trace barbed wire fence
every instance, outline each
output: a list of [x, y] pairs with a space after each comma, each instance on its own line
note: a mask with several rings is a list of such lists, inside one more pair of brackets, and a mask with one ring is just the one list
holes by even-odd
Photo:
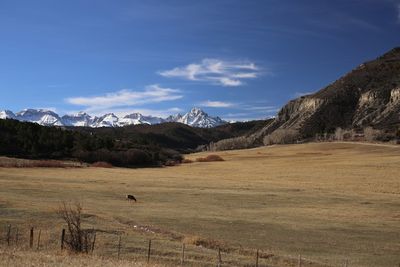
[[[211, 248], [178, 242], [169, 238], [154, 237], [150, 239], [144, 237], [140, 238], [136, 235], [120, 230], [115, 230], [109, 231], [93, 228], [88, 230], [92, 231], [93, 237], [89, 244], [87, 240], [82, 241], [85, 247], [82, 251], [85, 254], [113, 258], [117, 260], [121, 259], [151, 263], [161, 263], [174, 266], [215, 266], [219, 267], [226, 266], [267, 267], [274, 267], [283, 266], [298, 267], [329, 266], [306, 258], [300, 255], [293, 257], [275, 257], [271, 253], [258, 249], [244, 249], [239, 251], [218, 246]], [[30, 227], [7, 224], [0, 226], [0, 243], [5, 247], [25, 249], [36, 251], [67, 251], [66, 240], [68, 233], [62, 225], [59, 230], [42, 228], [33, 226]], [[340, 266], [351, 267], [350, 262], [345, 258]]]

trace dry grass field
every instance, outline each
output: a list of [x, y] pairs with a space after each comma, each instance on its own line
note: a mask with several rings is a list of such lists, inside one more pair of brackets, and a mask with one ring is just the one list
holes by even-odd
[[[264, 147], [250, 150], [217, 152], [226, 161], [212, 162], [195, 162], [173, 167], [140, 169], [102, 168], [0, 168], [0, 242], [4, 243], [5, 225], [10, 224], [26, 229], [32, 225], [42, 230], [42, 250], [56, 249], [62, 223], [55, 212], [62, 201], [79, 201], [85, 209], [85, 226], [99, 230], [97, 256], [116, 257], [117, 234], [122, 234], [123, 247], [121, 253], [121, 259], [144, 260], [148, 238], [152, 238], [154, 260], [177, 266], [179, 259], [182, 239], [187, 243], [187, 261], [190, 266], [215, 266], [215, 247], [219, 246], [223, 248], [222, 258], [226, 266], [241, 266], [254, 264], [254, 249], [261, 249], [260, 266], [296, 266], [298, 253], [305, 257], [305, 266], [342, 266], [346, 258], [349, 266], [397, 266], [400, 262], [400, 147], [392, 146], [343, 143], [313, 143], [309, 144]], [[134, 194], [138, 200], [137, 204], [125, 201], [125, 194]], [[211, 153], [199, 153], [186, 156], [193, 160]], [[20, 229], [21, 235], [28, 231]]]
[[153, 264], [148, 265], [144, 262], [134, 262], [126, 260], [119, 260], [99, 257], [95, 256], [77, 255], [70, 255], [66, 253], [48, 253], [45, 251], [30, 251], [14, 249], [8, 249], [0, 247], [0, 266], [18, 267], [35, 266], [49, 266], [68, 267], [87, 266], [110, 267], [139, 267], [143, 266], [152, 267], [165, 267], [165, 265]]

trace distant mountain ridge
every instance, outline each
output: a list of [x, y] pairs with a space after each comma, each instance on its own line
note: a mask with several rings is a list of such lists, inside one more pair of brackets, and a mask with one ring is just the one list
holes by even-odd
[[164, 118], [143, 115], [139, 113], [133, 113], [123, 117], [119, 117], [112, 113], [97, 117], [98, 116], [93, 117], [83, 111], [73, 115], [65, 115], [61, 117], [56, 113], [52, 111], [43, 109], [26, 109], [14, 114], [12, 111], [4, 110], [0, 112], [0, 119], [12, 119], [36, 123], [45, 126], [64, 126], [87, 127], [97, 128], [104, 127], [121, 127], [131, 125], [139, 125], [141, 124], [152, 125], [169, 122], [176, 122], [185, 124], [193, 127], [210, 128], [222, 125], [228, 123], [220, 118], [210, 116], [205, 112], [198, 108], [192, 108], [189, 112], [183, 115], [180, 114], [172, 115], [164, 119]]

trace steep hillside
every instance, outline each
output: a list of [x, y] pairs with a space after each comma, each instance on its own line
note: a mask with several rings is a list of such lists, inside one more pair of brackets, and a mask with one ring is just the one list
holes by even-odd
[[288, 129], [297, 133], [300, 138], [307, 138], [319, 133], [332, 132], [338, 127], [349, 129], [355, 129], [370, 126], [378, 129], [389, 130], [393, 130], [400, 126], [400, 47], [394, 49], [375, 60], [362, 64], [352, 71], [332, 84], [313, 94], [301, 97], [291, 101], [282, 108], [273, 123], [265, 127], [253, 136], [255, 142], [260, 142], [262, 137], [278, 129]]

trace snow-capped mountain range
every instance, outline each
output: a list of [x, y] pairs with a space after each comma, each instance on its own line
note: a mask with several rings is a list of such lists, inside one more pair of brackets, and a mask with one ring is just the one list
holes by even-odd
[[92, 127], [96, 128], [101, 127], [121, 127], [131, 125], [147, 124], [150, 125], [158, 124], [168, 122], [179, 122], [194, 127], [209, 128], [221, 125], [228, 123], [227, 122], [218, 117], [212, 117], [200, 109], [198, 108], [194, 108], [187, 113], [183, 115], [180, 114], [172, 115], [166, 118], [162, 118], [150, 116], [146, 116], [139, 113], [134, 113], [121, 117], [116, 116], [115, 114], [111, 113], [98, 117], [97, 116], [93, 117], [83, 111], [73, 115], [65, 115], [61, 117], [53, 111], [41, 109], [26, 109], [17, 113], [7, 110], [0, 111], [0, 119], [12, 119], [37, 123], [44, 126], [63, 126]]

